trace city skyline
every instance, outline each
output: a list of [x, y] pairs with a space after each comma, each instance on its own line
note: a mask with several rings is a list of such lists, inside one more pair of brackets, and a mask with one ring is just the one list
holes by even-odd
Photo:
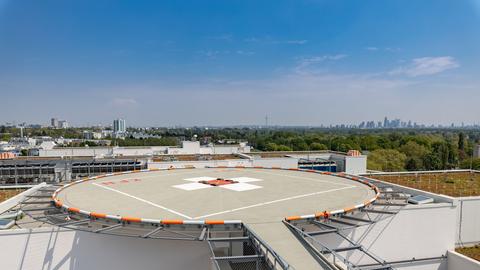
[[0, 126], [12, 127], [43, 128], [100, 128], [112, 128], [115, 133], [124, 133], [126, 128], [177, 128], [210, 127], [214, 128], [233, 127], [250, 127], [255, 128], [278, 127], [283, 128], [294, 127], [317, 128], [338, 128], [379, 129], [385, 129], [426, 128], [469, 128], [480, 129], [480, 123], [464, 123], [466, 122], [445, 124], [433, 123], [423, 123], [408, 119], [392, 118], [385, 116], [384, 118], [373, 120], [366, 120], [356, 123], [335, 123], [328, 125], [278, 125], [274, 123], [268, 122], [261, 124], [229, 125], [195, 125], [187, 126], [183, 125], [163, 126], [159, 126], [145, 125], [143, 126], [127, 124], [126, 119], [116, 118], [110, 121], [110, 123], [101, 123], [90, 125], [70, 125], [68, 120], [60, 120], [56, 118], [49, 118], [49, 124], [21, 122], [17, 123], [16, 121], [0, 123]]
[[14, 121], [40, 123], [54, 115], [76, 126], [109, 122], [115, 118], [127, 118], [129, 123], [136, 126], [261, 125], [266, 114], [275, 125], [327, 125], [339, 123], [357, 123], [383, 115], [390, 115], [422, 123], [477, 123], [480, 110], [478, 105], [480, 46], [480, 0], [471, 0], [458, 2], [429, 0], [420, 2], [386, 1], [339, 2], [335, 1], [257, 1], [215, 2], [209, 5], [203, 3], [170, 1], [143, 3], [123, 1], [111, 6], [107, 1], [87, 1], [67, 3], [63, 1], [18, 1], [0, 0], [0, 91], [2, 95], [0, 122]]

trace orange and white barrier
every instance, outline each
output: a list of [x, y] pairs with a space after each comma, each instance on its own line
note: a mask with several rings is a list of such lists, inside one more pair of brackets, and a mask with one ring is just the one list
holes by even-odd
[[[65, 185], [56, 190], [52, 195], [55, 206], [69, 212], [89, 217], [93, 219], [106, 219], [119, 222], [132, 223], [157, 224], [170, 225], [242, 225], [242, 220], [179, 220], [157, 219], [149, 219], [130, 216], [125, 216], [111, 215], [103, 213], [92, 212], [83, 210], [63, 204], [57, 197], [59, 192], [71, 186], [87, 181], [99, 179], [104, 177], [135, 173], [158, 171], [161, 169], [143, 169], [145, 170], [140, 170], [117, 173], [113, 173], [81, 179]], [[344, 178], [359, 182], [372, 188], [375, 192], [376, 196], [361, 204], [346, 208], [333, 211], [323, 211], [312, 214], [286, 217], [285, 220], [289, 221], [305, 219], [314, 219], [323, 218], [334, 215], [356, 211], [371, 204], [377, 199], [380, 194], [379, 189], [368, 181], [368, 178], [349, 175], [342, 173], [320, 172], [322, 171], [309, 170], [294, 168], [266, 167], [257, 166], [255, 167], [249, 167], [237, 166], [233, 167], [218, 166], [209, 168], [252, 169], [271, 169], [297, 171], [335, 176]], [[176, 168], [162, 169], [165, 170], [171, 170]]]
[[12, 159], [16, 157], [16, 155], [14, 153], [10, 152], [1, 152], [0, 155], [0, 159]]
[[361, 156], [361, 152], [357, 150], [350, 150], [347, 152], [347, 156], [354, 156], [358, 157], [356, 156]]

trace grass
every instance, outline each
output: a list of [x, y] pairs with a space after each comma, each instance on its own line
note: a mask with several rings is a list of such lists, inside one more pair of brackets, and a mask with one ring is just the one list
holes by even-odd
[[2, 202], [26, 190], [22, 189], [3, 189], [1, 190], [0, 191], [0, 202]]
[[457, 248], [456, 251], [457, 252], [469, 257], [478, 261], [480, 261], [480, 245], [475, 245], [477, 246], [471, 247]]
[[391, 175], [372, 175], [368, 177], [396, 184], [439, 194], [442, 194], [454, 197], [480, 196], [480, 173], [472, 172], [448, 172], [444, 173], [422, 173], [415, 174], [415, 173]]

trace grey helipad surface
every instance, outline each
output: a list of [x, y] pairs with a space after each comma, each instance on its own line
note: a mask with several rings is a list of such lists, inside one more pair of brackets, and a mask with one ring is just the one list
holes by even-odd
[[[247, 224], [282, 257], [296, 269], [320, 269], [319, 265], [302, 245], [281, 221], [286, 217], [340, 209], [355, 206], [376, 196], [372, 189], [358, 182], [339, 177], [299, 171], [261, 169], [208, 168], [204, 169], [192, 169], [159, 171], [112, 176], [84, 182], [68, 187], [60, 192], [57, 196], [63, 203], [83, 210], [106, 214], [156, 219], [240, 220]], [[232, 180], [238, 183], [221, 186], [213, 186], [197, 183], [202, 180], [211, 180], [219, 178]]]
[[[84, 210], [115, 215], [157, 219], [188, 219], [241, 220], [248, 223], [257, 223], [279, 221], [288, 216], [314, 213], [319, 211], [340, 209], [360, 204], [376, 195], [374, 191], [361, 183], [338, 177], [306, 172], [281, 170], [257, 169], [205, 168], [207, 169], [194, 169], [159, 171], [113, 176], [76, 184], [61, 191], [57, 196], [64, 204]], [[240, 183], [221, 186], [212, 186], [198, 183], [197, 181], [217, 178], [230, 179]]]

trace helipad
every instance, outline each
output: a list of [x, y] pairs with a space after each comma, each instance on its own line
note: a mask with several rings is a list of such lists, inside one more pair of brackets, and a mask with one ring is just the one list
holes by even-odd
[[75, 183], [64, 187], [55, 194], [57, 203], [72, 212], [79, 212], [98, 217], [122, 218], [133, 221], [169, 221], [173, 223], [187, 221], [208, 221], [212, 224], [228, 221], [232, 222], [257, 223], [278, 222], [287, 217], [304, 215], [309, 216], [321, 215], [325, 211], [349, 211], [372, 202], [376, 194], [374, 189], [354, 177], [348, 178], [308, 171], [249, 168], [205, 168], [203, 169], [190, 169], [151, 171], [114, 175]]

